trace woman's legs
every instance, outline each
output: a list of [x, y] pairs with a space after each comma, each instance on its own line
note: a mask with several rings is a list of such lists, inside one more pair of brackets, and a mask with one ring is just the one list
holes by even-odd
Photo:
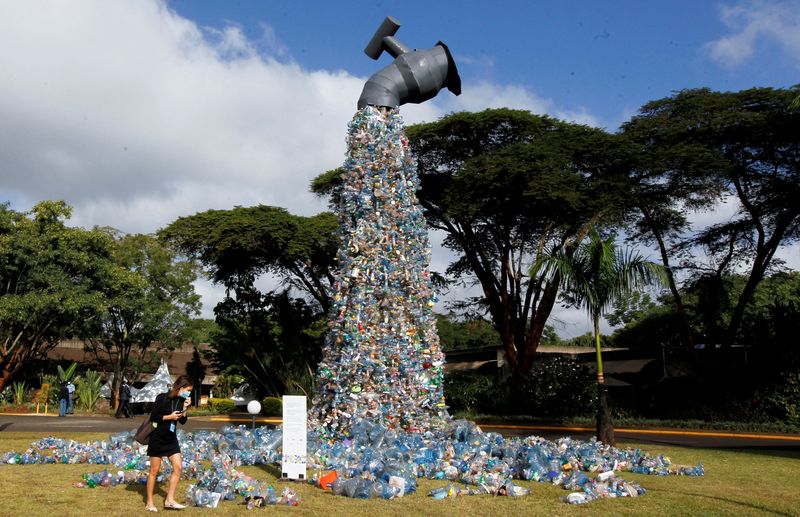
[[162, 461], [162, 457], [150, 457], [150, 469], [146, 486], [146, 507], [155, 507], [153, 500], [153, 495], [157, 476], [159, 472]]
[[174, 496], [177, 485], [181, 477], [182, 471], [182, 457], [180, 453], [176, 453], [168, 457], [172, 465], [172, 472], [170, 476], [167, 495], [165, 500], [165, 504], [176, 503]]

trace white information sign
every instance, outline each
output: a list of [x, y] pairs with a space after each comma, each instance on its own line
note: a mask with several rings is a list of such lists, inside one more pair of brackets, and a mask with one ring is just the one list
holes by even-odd
[[307, 419], [306, 396], [283, 396], [283, 444], [282, 477], [289, 479], [306, 479], [307, 451]]

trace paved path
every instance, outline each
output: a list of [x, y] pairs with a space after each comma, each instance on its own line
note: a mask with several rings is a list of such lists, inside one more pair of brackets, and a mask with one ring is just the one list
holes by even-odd
[[[619, 428], [615, 432], [619, 443], [630, 442], [677, 445], [693, 447], [766, 448], [783, 448], [800, 449], [800, 435], [792, 435], [761, 433], [738, 433], [717, 431], [672, 429], [631, 429]], [[116, 419], [111, 417], [72, 415], [62, 418], [55, 416], [2, 414], [0, 418], [0, 442], [3, 432], [41, 432], [43, 436], [47, 434], [62, 434], [71, 432], [103, 432], [114, 433], [137, 428], [142, 419], [142, 415], [129, 419]], [[519, 425], [482, 423], [481, 428], [485, 431], [497, 432], [506, 436], [520, 436], [537, 435], [552, 439], [563, 436], [587, 439], [594, 435], [594, 429], [589, 427], [550, 425]], [[236, 414], [230, 416], [190, 417], [183, 429], [188, 430], [217, 430], [225, 425], [252, 424], [252, 418], [245, 414]], [[256, 426], [271, 426], [280, 424], [280, 418], [257, 417]]]
[[[143, 415], [136, 416], [130, 419], [91, 415], [69, 415], [63, 418], [50, 415], [14, 415], [0, 414], [0, 433], [6, 431], [25, 432], [62, 433], [71, 431], [82, 432], [105, 432], [114, 433], [137, 428], [143, 419]], [[211, 417], [190, 417], [182, 429], [189, 431], [204, 429], [209, 430], [217, 430], [225, 425], [252, 424], [252, 418], [242, 416], [230, 418], [225, 416], [215, 416]], [[258, 426], [279, 424], [281, 420], [262, 417], [258, 417], [256, 422]]]

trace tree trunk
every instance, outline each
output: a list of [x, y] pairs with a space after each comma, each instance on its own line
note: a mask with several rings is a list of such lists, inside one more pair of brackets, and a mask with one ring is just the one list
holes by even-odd
[[598, 381], [598, 393], [597, 426], [596, 432], [598, 441], [607, 445], [616, 446], [614, 430], [607, 401], [607, 394], [605, 384]]
[[[757, 287], [763, 279], [767, 269], [778, 246], [771, 246], [766, 249], [758, 250], [751, 272], [737, 302], [728, 325], [724, 332], [723, 343], [723, 347], [728, 348], [734, 344], [738, 331], [743, 319], [745, 309], [752, 299]], [[773, 244], [774, 235], [768, 244], [769, 245]], [[778, 238], [776, 242], [781, 242]]]
[[597, 440], [607, 445], [616, 445], [613, 426], [607, 401], [607, 396], [604, 379], [600, 341], [599, 321], [599, 317], [594, 317], [594, 327], [596, 351], [597, 371], [597, 385], [598, 389], [596, 427]]
[[670, 264], [668, 252], [663, 237], [657, 228], [649, 213], [645, 209], [640, 209], [649, 225], [652, 233], [656, 239], [663, 264], [666, 272], [669, 289], [674, 299], [677, 313], [681, 322], [682, 330], [687, 344], [690, 346], [694, 344], [693, 334], [681, 295], [677, 288], [672, 269]]

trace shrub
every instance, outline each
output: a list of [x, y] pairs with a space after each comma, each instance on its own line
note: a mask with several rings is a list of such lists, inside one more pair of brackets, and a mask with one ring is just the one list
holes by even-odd
[[20, 406], [26, 402], [26, 397], [27, 385], [24, 381], [22, 382], [14, 382], [12, 386], [13, 390], [13, 401], [15, 405]]
[[791, 372], [784, 372], [779, 375], [781, 380], [768, 388], [762, 390], [762, 395], [766, 412], [771, 416], [791, 425], [800, 426], [800, 372], [795, 371]]
[[518, 412], [538, 416], [578, 416], [595, 414], [596, 387], [595, 376], [589, 367], [580, 361], [559, 357], [552, 357], [535, 362], [530, 372], [518, 381], [518, 385], [510, 388], [510, 393]]
[[[495, 387], [494, 375], [475, 371], [457, 371], [445, 375], [444, 382], [445, 399], [452, 413], [458, 411], [476, 412], [493, 406], [492, 400]], [[489, 408], [488, 412], [496, 412]]]
[[282, 416], [282, 399], [275, 397], [265, 397], [261, 402], [261, 414], [268, 416]]
[[87, 412], [93, 412], [99, 399], [101, 398], [100, 391], [102, 384], [102, 377], [96, 372], [88, 369], [85, 373], [83, 378], [76, 380], [76, 389], [75, 391], [76, 405], [79, 410]]
[[47, 384], [51, 387], [49, 388], [47, 401], [50, 406], [57, 408], [59, 401], [58, 399], [60, 383], [56, 375], [49, 374], [45, 374], [42, 378], [42, 384]]
[[211, 409], [219, 413], [232, 413], [235, 409], [235, 403], [233, 400], [225, 398], [208, 398], [208, 404]]
[[50, 392], [51, 388], [50, 384], [46, 383], [43, 383], [40, 388], [40, 389], [35, 391], [32, 402], [44, 405], [49, 403]]
[[238, 374], [230, 372], [227, 370], [219, 375], [218, 376], [214, 388], [214, 393], [218, 395], [219, 397], [224, 398], [231, 396], [235, 390], [245, 379], [244, 377]]

